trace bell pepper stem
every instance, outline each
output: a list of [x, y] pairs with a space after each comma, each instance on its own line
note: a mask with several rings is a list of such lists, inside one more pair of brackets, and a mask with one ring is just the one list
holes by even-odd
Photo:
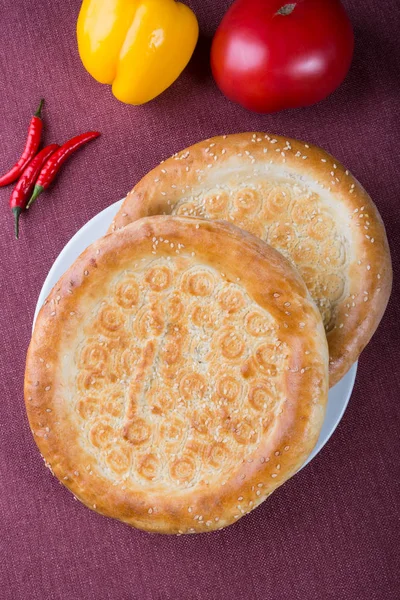
[[44, 102], [44, 101], [43, 97], [40, 101], [39, 106], [37, 110], [34, 114], [34, 116], [40, 118], [42, 117], [41, 113]]
[[28, 202], [26, 206], [26, 209], [29, 209], [39, 196], [44, 190], [44, 187], [39, 185], [35, 185], [32, 195]]
[[15, 235], [16, 239], [19, 239], [19, 218], [22, 211], [21, 207], [14, 207], [12, 210], [15, 220]]

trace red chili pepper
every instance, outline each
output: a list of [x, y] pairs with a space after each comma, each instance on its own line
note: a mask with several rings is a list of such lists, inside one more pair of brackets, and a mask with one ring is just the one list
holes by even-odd
[[59, 144], [51, 144], [40, 151], [25, 169], [17, 183], [10, 197], [9, 203], [15, 218], [15, 235], [18, 240], [19, 234], [19, 218], [21, 213], [25, 207], [28, 200], [31, 194], [38, 176], [43, 166], [52, 154], [59, 148]]
[[50, 186], [62, 165], [69, 157], [73, 153], [86, 143], [100, 136], [100, 132], [88, 132], [77, 136], [68, 141], [57, 150], [50, 158], [44, 166], [39, 176], [33, 191], [33, 193], [27, 205], [29, 209], [41, 193]]
[[40, 102], [38, 109], [32, 118], [29, 126], [27, 139], [25, 148], [20, 158], [10, 171], [1, 177], [0, 178], [0, 187], [5, 186], [16, 181], [30, 161], [35, 155], [38, 149], [40, 143], [43, 124], [41, 117], [41, 112], [44, 100], [42, 99]]

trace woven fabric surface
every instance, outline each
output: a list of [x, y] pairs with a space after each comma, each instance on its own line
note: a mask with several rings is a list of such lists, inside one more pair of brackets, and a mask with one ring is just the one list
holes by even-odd
[[[108, 87], [96, 83], [83, 69], [77, 52], [75, 26], [80, 0], [13, 0], [0, 0], [0, 172], [6, 171], [22, 148], [30, 118], [41, 96], [45, 96], [45, 143], [60, 142], [87, 129], [100, 129], [102, 137], [75, 156], [63, 170], [53, 187], [21, 221], [21, 240], [14, 240], [12, 216], [8, 206], [9, 188], [0, 188], [0, 597], [4, 600], [322, 600], [392, 600], [400, 598], [399, 518], [400, 338], [400, 295], [397, 274], [400, 264], [399, 224], [400, 54], [400, 8], [398, 0], [344, 0], [355, 29], [356, 43], [354, 60], [348, 78], [333, 95], [316, 106], [264, 116], [251, 113], [225, 99], [212, 81], [208, 58], [210, 39], [230, 2], [226, 0], [189, 0], [200, 21], [201, 39], [190, 64], [178, 81], [158, 99], [140, 108], [119, 104]], [[46, 274], [62, 248], [82, 225], [111, 203], [123, 197], [139, 178], [164, 158], [194, 142], [215, 134], [260, 130], [299, 138], [322, 146], [345, 164], [372, 195], [387, 226], [396, 280], [390, 304], [376, 335], [361, 357], [356, 383], [348, 409], [330, 442], [312, 462], [255, 511], [224, 531], [196, 536], [170, 537], [143, 533], [89, 511], [53, 478], [43, 463], [28, 426], [23, 399], [23, 376], [35, 305]]]

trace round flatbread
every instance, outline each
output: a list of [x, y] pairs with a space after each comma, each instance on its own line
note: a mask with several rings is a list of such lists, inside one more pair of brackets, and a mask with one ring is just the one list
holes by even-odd
[[334, 385], [349, 369], [369, 341], [381, 320], [390, 295], [392, 276], [390, 255], [383, 223], [373, 202], [361, 185], [338, 161], [321, 149], [298, 141], [262, 133], [245, 133], [208, 139], [178, 153], [155, 168], [139, 182], [125, 200], [110, 229], [114, 231], [141, 217], [158, 214], [168, 214], [226, 220], [258, 236], [280, 251], [297, 266], [322, 316], [328, 340], [330, 356], [330, 386]]
[[149, 531], [168, 533], [195, 533], [225, 527], [253, 509], [300, 468], [315, 445], [324, 419], [328, 385], [328, 350], [322, 320], [300, 276], [284, 257], [259, 239], [223, 222], [162, 216], [140, 220], [90, 246], [58, 282], [39, 313], [27, 357], [25, 381], [25, 399], [31, 429], [45, 461], [60, 481], [91, 509]]

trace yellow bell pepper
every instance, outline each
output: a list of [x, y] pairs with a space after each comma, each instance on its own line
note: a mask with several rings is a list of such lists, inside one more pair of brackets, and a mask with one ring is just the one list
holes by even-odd
[[112, 90], [115, 97], [125, 103], [137, 105], [142, 104], [156, 97], [174, 82], [190, 60], [198, 39], [198, 23], [195, 15], [187, 6], [174, 0], [83, 0], [77, 24], [77, 37], [80, 57], [87, 71], [99, 82], [112, 85]]

